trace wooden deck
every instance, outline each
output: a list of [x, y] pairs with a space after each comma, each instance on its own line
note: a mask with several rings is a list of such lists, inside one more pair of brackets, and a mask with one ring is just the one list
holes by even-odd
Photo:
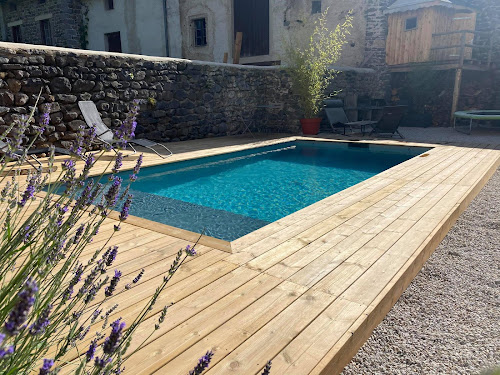
[[[131, 350], [146, 339], [148, 344], [125, 363], [127, 374], [187, 374], [200, 356], [211, 348], [215, 353], [207, 374], [258, 374], [268, 360], [272, 360], [272, 374], [334, 374], [340, 372], [391, 308], [462, 212], [499, 166], [500, 153], [495, 146], [481, 145], [437, 146], [423, 156], [416, 157], [232, 242], [229, 248], [207, 237], [198, 250], [198, 256], [189, 260], [175, 276], [134, 338]], [[116, 268], [121, 270], [126, 278], [133, 278], [142, 267], [146, 270], [143, 281], [131, 290], [119, 293], [105, 303], [105, 307], [120, 304], [111, 319], [120, 317], [130, 322], [156, 288], [178, 249], [190, 243], [189, 232], [171, 230], [162, 225], [135, 225], [132, 218], [113, 239], [112, 244], [119, 246]], [[242, 138], [232, 138], [171, 145], [176, 155], [167, 162], [233, 151], [259, 145]], [[147, 339], [163, 306], [174, 302], [161, 329]], [[110, 218], [105, 223], [99, 236], [85, 253], [85, 257], [110, 234], [114, 220]], [[153, 165], [166, 162], [147, 154], [144, 165]], [[72, 369], [77, 355], [75, 350], [64, 373]], [[135, 162], [134, 156], [125, 161], [125, 168], [131, 168]], [[266, 144], [284, 140], [269, 139]]]

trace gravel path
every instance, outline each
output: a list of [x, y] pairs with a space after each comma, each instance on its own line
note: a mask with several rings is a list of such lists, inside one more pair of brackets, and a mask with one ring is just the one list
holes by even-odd
[[463, 214], [386, 317], [344, 371], [343, 375], [376, 374], [476, 374], [500, 366], [500, 168]]
[[[474, 128], [471, 134], [469, 135], [458, 132], [451, 127], [432, 127], [428, 128], [404, 127], [399, 129], [404, 136], [406, 141], [438, 143], [459, 143], [466, 142], [492, 144], [500, 144], [500, 127], [492, 128]], [[399, 138], [395, 136], [394, 139]]]

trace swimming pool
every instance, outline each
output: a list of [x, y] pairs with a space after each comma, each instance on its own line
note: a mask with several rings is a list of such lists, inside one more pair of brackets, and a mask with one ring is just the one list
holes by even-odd
[[[295, 141], [211, 157], [167, 164], [142, 169], [136, 182], [132, 185], [133, 203], [130, 211], [132, 215], [228, 241], [231, 241], [360, 182], [428, 150], [420, 147], [381, 146], [362, 143], [351, 143]], [[122, 176], [125, 180], [130, 173], [122, 171]]]

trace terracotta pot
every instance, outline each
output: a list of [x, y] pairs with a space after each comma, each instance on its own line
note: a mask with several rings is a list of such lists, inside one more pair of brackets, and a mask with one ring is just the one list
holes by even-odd
[[302, 127], [302, 131], [304, 135], [315, 135], [319, 133], [321, 118], [310, 118], [308, 119], [300, 119], [300, 122]]

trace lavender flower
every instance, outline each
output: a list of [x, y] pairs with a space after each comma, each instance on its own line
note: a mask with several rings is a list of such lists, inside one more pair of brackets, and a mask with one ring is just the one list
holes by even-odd
[[69, 299], [71, 298], [73, 292], [74, 286], [80, 281], [84, 270], [82, 265], [80, 264], [76, 269], [73, 277], [70, 281], [68, 286], [64, 293], [62, 295], [62, 301], [64, 302]]
[[[134, 278], [132, 282], [133, 284], [137, 284], [139, 282], [143, 275], [145, 271], [143, 268], [138, 275]], [[125, 289], [130, 290], [132, 286], [129, 284], [128, 283], [125, 287]]]
[[99, 368], [103, 368], [109, 363], [113, 360], [110, 358], [106, 359], [97, 357], [95, 359], [95, 366]]
[[36, 192], [38, 186], [40, 182], [40, 176], [41, 175], [37, 174], [30, 177], [27, 186], [20, 202], [19, 201], [19, 206], [24, 207], [27, 202], [32, 198]]
[[120, 151], [116, 156], [114, 167], [112, 168], [112, 172], [115, 173], [117, 173], [121, 167], [122, 165], [123, 159], [123, 155]]
[[132, 106], [130, 110], [127, 114], [126, 117], [119, 128], [115, 132], [115, 136], [121, 143], [122, 147], [126, 147], [127, 141], [135, 137], [135, 130], [137, 125], [136, 118], [138, 114], [139, 108], [139, 101], [134, 100]]
[[120, 321], [121, 318], [111, 324], [112, 330], [109, 336], [105, 341], [103, 345], [103, 351], [105, 354], [112, 355], [119, 347], [123, 331], [126, 325], [125, 323]]
[[187, 245], [185, 249], [186, 254], [189, 256], [195, 256], [197, 253], [194, 246]]
[[30, 330], [30, 334], [35, 335], [43, 334], [45, 331], [46, 327], [50, 324], [49, 317], [51, 311], [53, 306], [52, 305], [48, 305], [43, 311], [40, 315], [38, 319], [31, 325]]
[[137, 158], [136, 164], [133, 170], [133, 174], [131, 175], [130, 176], [130, 181], [134, 182], [135, 181], [137, 180], [137, 174], [139, 173], [141, 166], [143, 162], [143, 154], [141, 154], [138, 159]]
[[93, 339], [95, 340], [92, 340], [88, 350], [86, 353], [86, 358], [87, 362], [90, 362], [94, 357], [97, 347], [97, 340]]
[[130, 207], [132, 203], [132, 200], [133, 196], [131, 195], [129, 195], [122, 208], [122, 210], [119, 217], [120, 221], [124, 221], [128, 218], [129, 214]]
[[158, 322], [159, 323], [155, 324], [155, 330], [158, 330], [163, 322], [164, 322], [168, 309], [172, 304], [169, 306], [164, 306], [164, 309], [163, 307], [162, 312], [158, 320]]
[[268, 361], [261, 374], [262, 375], [269, 375], [270, 373], [272, 362], [270, 361]]
[[191, 371], [190, 370], [189, 375], [197, 375], [202, 374], [203, 371], [207, 368], [208, 368], [210, 363], [213, 356], [213, 352], [211, 351], [207, 351], [207, 352], [204, 356], [200, 358], [198, 363], [196, 367]]
[[108, 207], [112, 207], [116, 204], [117, 198], [119, 194], [120, 188], [122, 183], [122, 179], [119, 177], [115, 177], [112, 184], [111, 185], [106, 193], [104, 197], [107, 205]]
[[51, 105], [50, 103], [46, 105], [44, 113], [40, 116], [39, 123], [39, 128], [38, 133], [41, 134], [45, 131], [46, 127], [49, 125], [50, 121], [50, 113]]
[[43, 365], [40, 369], [39, 375], [49, 375], [51, 371], [50, 371], [53, 365], [54, 365], [54, 361], [51, 359], [44, 359]]
[[110, 267], [116, 258], [118, 250], [118, 247], [116, 246], [112, 246], [114, 247], [109, 247], [107, 251], [104, 253], [102, 258], [106, 265], [106, 266]]
[[108, 297], [112, 296], [120, 279], [122, 274], [120, 271], [116, 270], [115, 269], [115, 274], [112, 279], [108, 287], [106, 287], [105, 291], [105, 295]]
[[138, 275], [133, 279], [133, 283], [135, 284], [139, 282], [143, 275], [145, 271], [143, 268]]
[[10, 313], [7, 321], [5, 324], [4, 328], [7, 333], [11, 335], [16, 335], [19, 331], [20, 327], [27, 321], [29, 311], [35, 302], [35, 295], [38, 290], [38, 286], [34, 280], [30, 278], [25, 283], [24, 287], [18, 295], [18, 300], [16, 304]]
[[73, 244], [77, 244], [81, 237], [83, 233], [85, 228], [85, 224], [81, 224], [78, 229], [77, 229], [73, 238]]
[[14, 346], [10, 346], [6, 348], [0, 348], [0, 359], [1, 359], [9, 355], [14, 353], [15, 349]]

